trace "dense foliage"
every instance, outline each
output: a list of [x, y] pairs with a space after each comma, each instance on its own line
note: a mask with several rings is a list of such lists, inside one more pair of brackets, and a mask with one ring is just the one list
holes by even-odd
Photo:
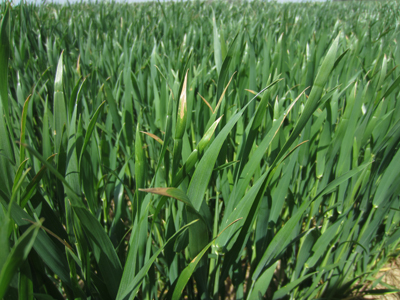
[[398, 2], [334, 2], [291, 4], [255, 2], [195, 2], [125, 4], [117, 3], [41, 4], [1, 5], [0, 58], [0, 159], [0, 298], [14, 299], [162, 299], [235, 297], [239, 299], [337, 299], [349, 294], [369, 294], [377, 283], [376, 274], [391, 257], [398, 255], [400, 208], [400, 112], [399, 99], [400, 69], [400, 7]]

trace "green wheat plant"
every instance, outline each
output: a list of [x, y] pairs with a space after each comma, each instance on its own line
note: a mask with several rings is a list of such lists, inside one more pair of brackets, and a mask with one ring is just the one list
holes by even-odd
[[152, 2], [136, 4], [119, 3], [29, 4], [22, 1], [19, 5], [0, 4], [0, 226], [0, 299], [297, 299], [340, 299], [344, 297], [396, 293], [396, 287], [375, 290], [380, 280], [377, 275], [387, 262], [399, 255], [400, 223], [400, 89], [399, 2], [332, 2], [288, 4], [271, 2]]

